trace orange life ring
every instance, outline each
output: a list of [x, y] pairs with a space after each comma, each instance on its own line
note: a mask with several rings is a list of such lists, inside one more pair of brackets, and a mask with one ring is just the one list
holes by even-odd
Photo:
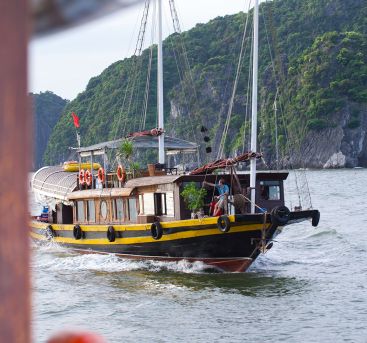
[[123, 166], [119, 165], [117, 169], [117, 172], [116, 172], [118, 180], [121, 182], [126, 182], [126, 172]]
[[86, 170], [84, 177], [85, 181], [85, 184], [86, 182], [87, 186], [90, 186], [92, 184], [92, 180], [93, 180], [92, 174], [90, 170]]
[[98, 169], [98, 178], [99, 182], [103, 183], [105, 180], [105, 172], [103, 168], [102, 167]]
[[79, 180], [79, 184], [82, 185], [84, 185], [86, 182], [85, 176], [85, 172], [84, 169], [81, 169], [79, 172], [79, 177], [78, 175]]

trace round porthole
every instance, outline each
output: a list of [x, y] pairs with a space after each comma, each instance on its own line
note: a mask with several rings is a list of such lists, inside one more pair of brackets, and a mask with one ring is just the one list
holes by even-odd
[[101, 218], [105, 220], [106, 218], [107, 220], [108, 209], [106, 201], [102, 200], [104, 201], [101, 201], [100, 206], [100, 214]]

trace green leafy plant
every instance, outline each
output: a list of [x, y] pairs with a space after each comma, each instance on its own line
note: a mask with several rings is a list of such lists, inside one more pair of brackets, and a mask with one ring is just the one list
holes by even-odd
[[133, 142], [127, 139], [124, 139], [121, 144], [120, 148], [119, 149], [119, 155], [124, 158], [124, 159], [129, 160], [133, 153]]
[[191, 182], [185, 186], [183, 191], [181, 192], [181, 196], [182, 196], [187, 206], [191, 211], [195, 212], [202, 208], [204, 204], [204, 198], [207, 193], [207, 191], [203, 188], [199, 189], [197, 188], [195, 182]]
[[140, 173], [140, 164], [138, 162], [134, 162], [132, 161], [129, 166], [131, 171], [132, 171], [133, 177], [139, 177]]
[[131, 162], [130, 165], [130, 169], [134, 171], [136, 171], [140, 169], [140, 164], [137, 162]]

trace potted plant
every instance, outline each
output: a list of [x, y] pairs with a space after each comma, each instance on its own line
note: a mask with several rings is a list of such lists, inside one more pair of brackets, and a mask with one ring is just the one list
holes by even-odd
[[201, 211], [204, 205], [204, 198], [207, 193], [206, 189], [202, 188], [198, 189], [195, 183], [196, 182], [190, 182], [185, 186], [183, 191], [181, 193], [182, 198], [183, 196], [184, 201], [189, 209], [191, 210], [192, 214], [192, 218], [195, 218], [202, 217], [202, 211]]
[[120, 147], [118, 151], [118, 157], [121, 158], [121, 156], [124, 160], [129, 161], [133, 153], [133, 142], [127, 139], [124, 139], [121, 143]]
[[128, 166], [131, 174], [133, 178], [139, 176], [139, 173], [140, 165], [138, 162], [134, 162], [132, 157], [134, 152], [133, 142], [127, 139], [124, 139], [121, 143], [119, 150], [117, 155], [119, 164], [123, 164], [122, 163], [121, 159], [123, 159], [125, 166]]

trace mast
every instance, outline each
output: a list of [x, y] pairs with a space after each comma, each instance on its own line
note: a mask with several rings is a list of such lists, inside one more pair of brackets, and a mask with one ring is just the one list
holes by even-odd
[[[257, 112], [258, 78], [258, 28], [259, 6], [259, 1], [255, 0], [253, 20], [254, 27], [253, 44], [253, 72], [252, 95], [252, 114], [251, 137], [251, 152], [257, 152]], [[251, 199], [251, 213], [255, 213], [255, 204], [256, 194], [255, 190], [256, 184], [256, 159], [255, 157], [250, 160], [250, 177]]]
[[[163, 64], [162, 41], [162, 0], [158, 0], [158, 125], [159, 129], [164, 130], [164, 121], [163, 92]], [[164, 132], [158, 136], [159, 156], [159, 164], [165, 164]]]
[[277, 115], [277, 103], [276, 98], [277, 100], [277, 93], [274, 102], [274, 111], [275, 119], [274, 117], [275, 123], [275, 139], [276, 157], [276, 169], [279, 170], [279, 153], [278, 136], [278, 127], [277, 122], [278, 124]]

